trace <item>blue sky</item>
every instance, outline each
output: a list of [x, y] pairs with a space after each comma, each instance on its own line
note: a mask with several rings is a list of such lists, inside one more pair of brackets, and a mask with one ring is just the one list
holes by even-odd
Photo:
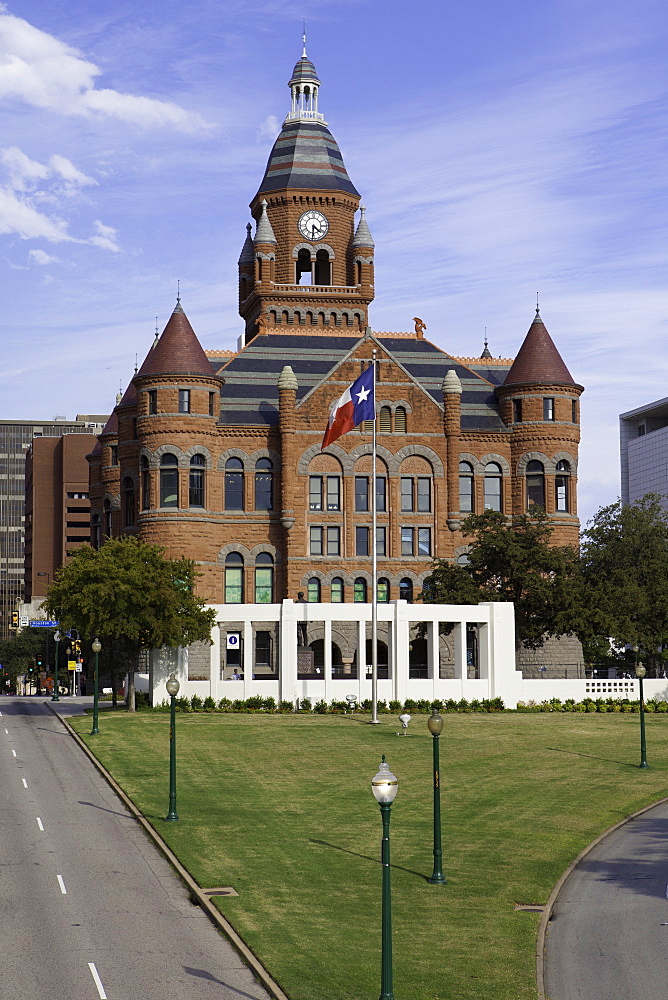
[[376, 246], [376, 293], [370, 319], [374, 330], [409, 330], [416, 315], [426, 320], [428, 337], [455, 356], [479, 355], [486, 330], [493, 355], [514, 356], [529, 326], [538, 293], [542, 316], [575, 380], [584, 385], [579, 507], [583, 521], [619, 494], [618, 413], [666, 395], [668, 220], [666, 126], [668, 29], [666, 3], [580, 0], [439, 2], [383, 0], [323, 0], [316, 6], [284, 0], [203, 0], [105, 4], [71, 0], [67, 5], [19, 1], [0, 7], [0, 259], [3, 293], [0, 419], [108, 412], [152, 342], [157, 319], [161, 331], [170, 314], [180, 279], [183, 304], [204, 348], [232, 348], [243, 328], [236, 310], [236, 263], [249, 217], [248, 208], [290, 100], [286, 81], [301, 50], [301, 18], [307, 16], [308, 50], [322, 81], [320, 106], [342, 150], [351, 179], [362, 194]]

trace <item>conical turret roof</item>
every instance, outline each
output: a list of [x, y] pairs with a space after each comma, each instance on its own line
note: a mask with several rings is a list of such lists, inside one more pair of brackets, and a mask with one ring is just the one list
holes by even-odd
[[191, 326], [179, 300], [161, 336], [148, 353], [138, 373], [139, 376], [163, 374], [184, 375], [200, 375], [215, 377], [211, 366]]
[[539, 384], [576, 385], [546, 328], [537, 307], [535, 317], [503, 384], [505, 387], [518, 385]]

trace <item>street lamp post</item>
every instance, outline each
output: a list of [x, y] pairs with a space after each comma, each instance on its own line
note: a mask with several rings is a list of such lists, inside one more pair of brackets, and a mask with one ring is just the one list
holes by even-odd
[[442, 867], [440, 794], [439, 738], [443, 728], [443, 719], [435, 708], [428, 720], [427, 725], [432, 736], [433, 754], [433, 838], [433, 856], [434, 862], [432, 875], [428, 880], [429, 884], [444, 885], [447, 881], [443, 874]]
[[60, 636], [60, 632], [56, 631], [54, 634], [55, 648], [55, 669], [54, 692], [51, 700], [54, 702], [59, 702], [59, 688], [58, 665], [58, 660]]
[[640, 714], [640, 738], [641, 760], [639, 768], [646, 770], [649, 766], [647, 762], [646, 751], [645, 724], [644, 713], [643, 680], [646, 674], [646, 669], [642, 663], [636, 663], [635, 672], [639, 682]]
[[170, 696], [170, 777], [169, 811], [165, 821], [178, 821], [179, 818], [176, 811], [176, 744], [175, 721], [175, 699], [180, 688], [180, 684], [173, 672], [166, 684], [167, 691]]
[[381, 987], [380, 1000], [394, 1000], [393, 985], [391, 907], [390, 866], [390, 840], [389, 835], [391, 806], [398, 791], [398, 782], [396, 777], [390, 770], [383, 754], [379, 770], [372, 780], [372, 791], [380, 807], [383, 827], [381, 846], [382, 884], [382, 920], [381, 943]]
[[94, 680], [94, 697], [93, 720], [93, 726], [91, 731], [91, 735], [99, 734], [98, 718], [99, 698], [99, 654], [102, 647], [98, 638], [95, 638], [91, 648], [95, 655]]

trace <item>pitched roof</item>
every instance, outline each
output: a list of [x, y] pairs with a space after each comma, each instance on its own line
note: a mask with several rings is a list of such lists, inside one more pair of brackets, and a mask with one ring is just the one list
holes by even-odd
[[338, 144], [325, 124], [300, 121], [286, 121], [271, 151], [263, 179], [258, 190], [256, 198], [265, 193], [286, 188], [298, 188], [345, 191], [359, 197], [358, 193], [350, 180]]
[[[336, 365], [345, 359], [355, 347], [355, 341], [348, 337], [332, 337], [316, 340], [308, 335], [286, 335], [279, 336], [258, 335], [221, 370], [226, 382], [221, 392], [221, 420], [222, 425], [278, 425], [278, 379], [285, 365], [290, 365], [297, 380], [297, 404], [309, 392], [323, 381]], [[493, 384], [487, 379], [463, 365], [425, 339], [375, 335], [378, 342], [408, 373], [439, 406], [443, 405], [442, 381], [447, 370], [454, 369], [462, 384], [462, 429], [506, 431], [500, 416]], [[219, 367], [220, 362], [212, 356], [211, 363]]]
[[576, 385], [547, 330], [537, 309], [534, 319], [503, 384], [506, 387], [515, 385], [538, 384]]
[[203, 350], [195, 334], [179, 301], [162, 334], [150, 350], [138, 372], [139, 376], [163, 374], [184, 375], [212, 375], [212, 367]]

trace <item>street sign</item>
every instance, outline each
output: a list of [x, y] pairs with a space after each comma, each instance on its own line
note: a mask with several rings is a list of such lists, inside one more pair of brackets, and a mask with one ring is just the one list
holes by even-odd
[[20, 619], [20, 625], [23, 629], [23, 627], [27, 627], [29, 623], [29, 620], [27, 616], [21, 616]]
[[76, 665], [76, 673], [81, 673], [83, 669], [82, 664], [81, 662], [77, 662]]
[[240, 649], [240, 633], [234, 633], [228, 633], [226, 645], [227, 649]]
[[67, 667], [68, 671], [75, 671], [77, 666], [77, 664], [75, 660], [68, 660], [68, 662]]
[[59, 626], [59, 621], [43, 620], [29, 620], [29, 627], [48, 627], [50, 628]]

